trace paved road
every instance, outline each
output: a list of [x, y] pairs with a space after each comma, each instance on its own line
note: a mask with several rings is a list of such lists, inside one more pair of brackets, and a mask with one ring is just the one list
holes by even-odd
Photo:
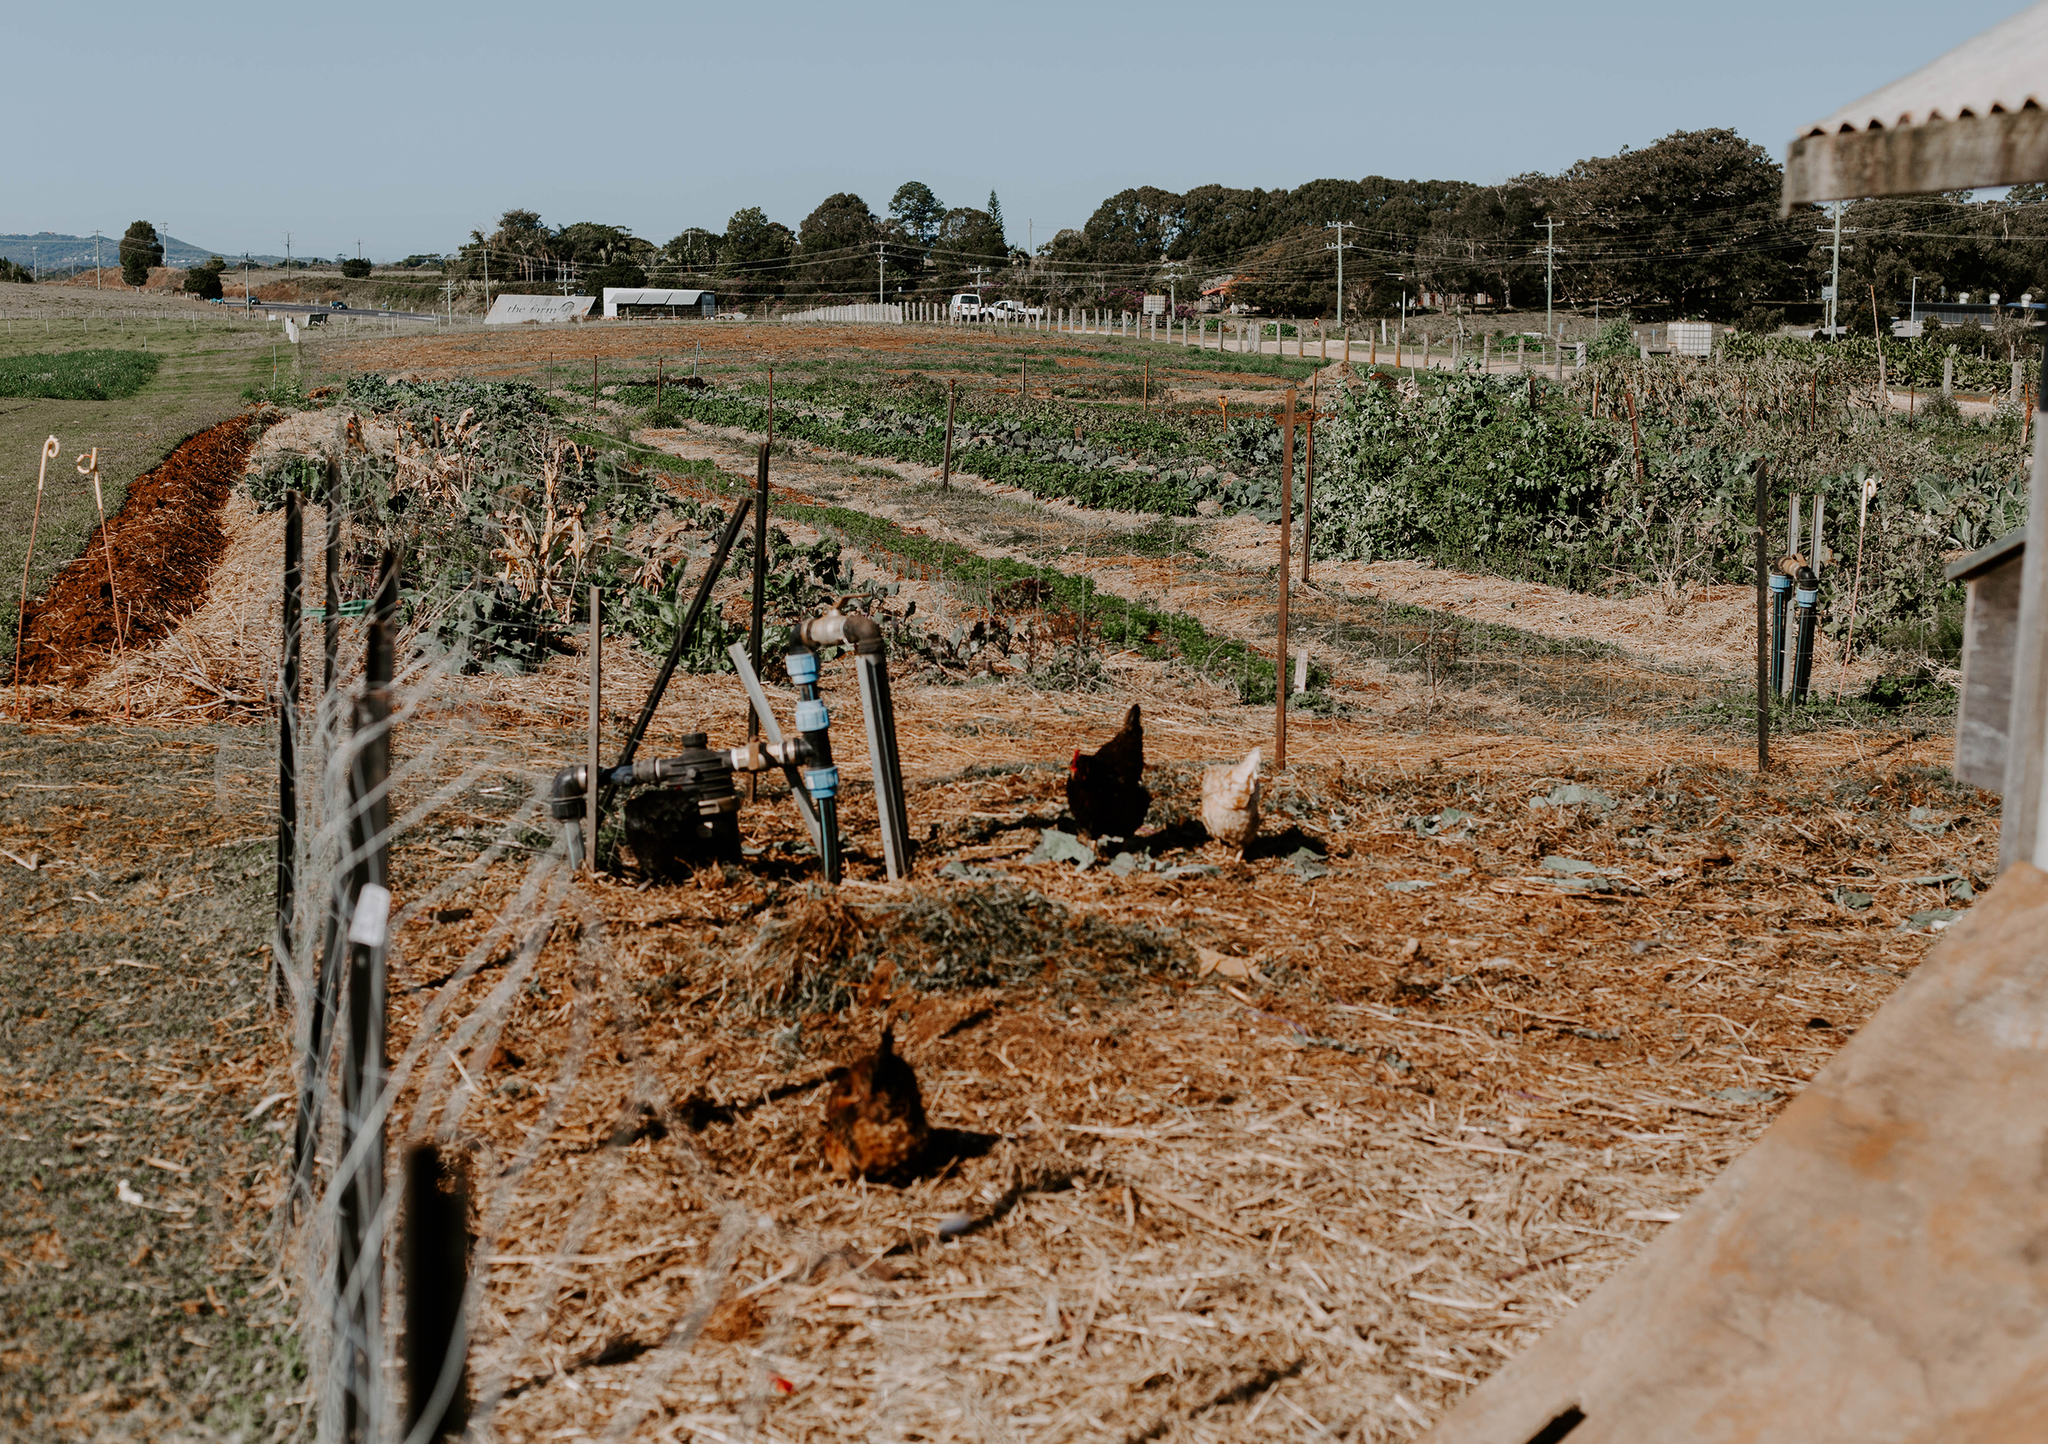
[[350, 308], [338, 310], [326, 304], [267, 302], [259, 302], [249, 309], [277, 313], [318, 314], [340, 317], [405, 320], [440, 323], [444, 318], [440, 315], [368, 308]]

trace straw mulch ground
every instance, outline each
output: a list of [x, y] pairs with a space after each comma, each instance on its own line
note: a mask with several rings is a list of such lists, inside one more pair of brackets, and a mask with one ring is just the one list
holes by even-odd
[[[392, 1054], [404, 1082], [392, 1136], [439, 1135], [469, 1161], [485, 1284], [471, 1384], [499, 1437], [1060, 1439], [1408, 1438], [1626, 1261], [1750, 1140], [1917, 963], [1930, 928], [1990, 879], [1997, 829], [1988, 801], [1947, 779], [1945, 741], [1902, 730], [1783, 738], [1762, 784], [1744, 739], [1501, 709], [1476, 731], [1430, 697], [1390, 692], [1348, 719], [1295, 718], [1260, 846], [1242, 863], [1194, 826], [1199, 767], [1271, 742], [1271, 715], [1183, 668], [1108, 652], [1100, 691], [1046, 690], [1018, 673], [947, 686], [906, 665], [895, 682], [917, 868], [908, 883], [883, 881], [851, 675], [827, 671], [846, 781], [847, 884], [825, 894], [779, 782], [743, 810], [744, 863], [679, 884], [550, 874], [536, 790], [581, 748], [585, 656], [558, 655], [534, 676], [413, 679], [398, 744]], [[199, 710], [253, 717], [275, 654], [276, 522], [226, 505], [234, 538], [198, 612], [157, 650], [142, 716], [173, 726]], [[938, 1144], [909, 1178], [852, 1185], [825, 1172], [818, 1119], [831, 1071], [870, 1050], [888, 1018], [920, 1079]], [[1132, 700], [1144, 705], [1155, 830], [1131, 856], [1086, 867], [1031, 858], [1061, 813], [1065, 758], [1108, 737]], [[698, 729], [727, 745], [743, 736], [744, 700], [730, 677], [680, 677], [655, 720], [648, 751]], [[616, 751], [654, 660], [608, 644], [605, 752]], [[106, 709], [115, 693], [47, 687], [37, 700]], [[921, 608], [946, 618], [944, 589], [920, 583]], [[454, 800], [407, 815], [470, 768]], [[173, 640], [207, 680], [179, 674]]]
[[[522, 785], [573, 755], [574, 659], [560, 659], [524, 710], [507, 697], [402, 732], [504, 776], [401, 843], [396, 1057], [421, 1049], [397, 1130], [433, 1129], [475, 1158], [489, 1280], [473, 1366], [504, 1437], [794, 1438], [1408, 1438], [1628, 1259], [1759, 1132], [1920, 959], [1929, 910], [1990, 879], [1996, 824], [1910, 741], [1800, 740], [1783, 772], [1757, 786], [1738, 747], [1595, 728], [1506, 737], [1319, 722], [1292, 739], [1296, 765], [1274, 782], [1265, 844], [1243, 865], [1181, 824], [1195, 804], [1195, 765], [1264, 740], [1269, 719], [1192, 692], [1161, 669], [1125, 666], [1108, 696], [904, 686], [898, 698], [919, 859], [910, 883], [881, 881], [871, 808], [849, 761], [849, 884], [827, 898], [777, 787], [744, 811], [748, 864], [677, 885], [576, 879], [550, 926], [504, 923], [526, 869], [502, 820]], [[1064, 757], [1105, 737], [1130, 699], [1147, 709], [1158, 867], [1196, 865], [1192, 875], [1027, 860], [1060, 809]], [[829, 1071], [869, 1049], [890, 1017], [943, 1139], [917, 1178], [851, 1185], [824, 1171], [818, 1110]], [[676, 721], [738, 736], [736, 687], [714, 678], [684, 680]], [[794, 1002], [793, 977], [843, 984], [828, 1011]], [[1046, 941], [1054, 904], [1071, 918], [1069, 947]], [[835, 717], [857, 710], [847, 678], [831, 678]], [[934, 957], [948, 959], [962, 987], [929, 987]], [[430, 1039], [413, 1034], [428, 1002], [446, 1009]], [[995, 876], [942, 877], [949, 862]]]

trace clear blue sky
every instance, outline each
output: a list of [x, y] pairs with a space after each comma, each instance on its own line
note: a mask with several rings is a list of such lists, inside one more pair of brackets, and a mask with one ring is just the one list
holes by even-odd
[[754, 203], [793, 228], [828, 193], [855, 190], [879, 213], [901, 181], [923, 179], [949, 204], [981, 205], [998, 190], [1015, 244], [1082, 223], [1102, 198], [1133, 184], [1291, 186], [1316, 177], [1375, 174], [1491, 181], [1649, 142], [1676, 129], [1729, 126], [1780, 154], [1798, 126], [1914, 68], [2021, 7], [2016, 0], [1952, 0], [1941, 6], [1876, 0], [1854, 7], [1758, 0], [1428, 4], [1309, 0], [1283, 7], [1053, 0], [997, 8], [905, 0], [705, 6], [625, 0], [595, 6], [411, 4], [165, 6], [118, 1], [78, 11], [45, 2], [7, 21], [6, 161], [0, 172], [0, 232], [119, 230], [138, 216], [165, 222], [177, 237], [226, 252], [279, 252], [290, 229], [298, 253], [390, 258], [452, 248], [509, 206], [533, 207], [552, 225], [585, 219], [620, 224], [659, 243], [692, 223], [721, 231], [731, 212]]

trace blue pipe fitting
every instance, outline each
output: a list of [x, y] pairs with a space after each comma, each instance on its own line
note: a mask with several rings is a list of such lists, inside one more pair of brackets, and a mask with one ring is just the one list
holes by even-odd
[[806, 770], [805, 778], [806, 787], [814, 799], [822, 800], [835, 797], [839, 779], [838, 769], [834, 766]]
[[825, 731], [829, 724], [829, 714], [826, 706], [820, 699], [799, 699], [795, 711], [796, 730], [801, 733], [812, 733]]
[[1770, 590], [1775, 593], [1782, 593], [1792, 589], [1794, 585], [1794, 581], [1792, 577], [1781, 571], [1773, 570], [1769, 576], [1769, 582]]
[[1795, 592], [1795, 604], [1801, 608], [1811, 608], [1817, 603], [1817, 587], [1810, 588], [1802, 586]]
[[814, 653], [807, 650], [788, 654], [786, 664], [792, 683], [801, 686], [816, 683], [819, 673], [818, 659]]

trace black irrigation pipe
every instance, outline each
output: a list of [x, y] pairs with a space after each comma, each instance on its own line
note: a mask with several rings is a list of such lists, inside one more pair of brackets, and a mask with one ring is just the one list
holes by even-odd
[[719, 540], [714, 553], [672, 642], [668, 653], [629, 736], [614, 766], [623, 767], [631, 762], [707, 604], [754, 500], [752, 494], [742, 494]]

